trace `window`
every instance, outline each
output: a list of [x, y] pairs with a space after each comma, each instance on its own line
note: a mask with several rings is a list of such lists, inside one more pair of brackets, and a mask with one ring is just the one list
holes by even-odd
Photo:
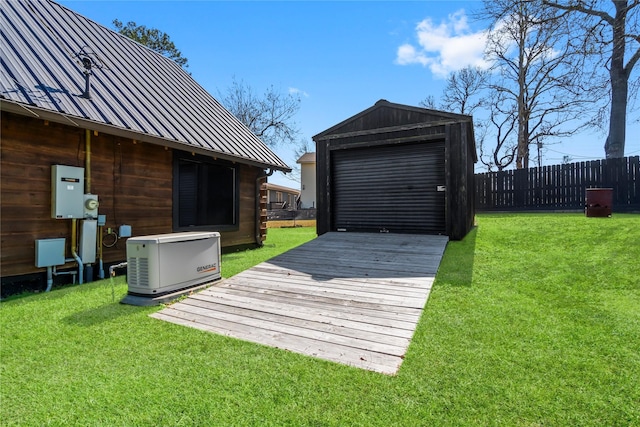
[[174, 159], [174, 183], [173, 194], [174, 230], [183, 231], [197, 229], [233, 230], [238, 228], [238, 206], [237, 171], [233, 165], [199, 156], [188, 156], [179, 152]]

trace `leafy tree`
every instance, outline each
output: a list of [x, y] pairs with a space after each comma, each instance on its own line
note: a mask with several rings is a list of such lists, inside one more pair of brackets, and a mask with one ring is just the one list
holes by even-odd
[[113, 24], [119, 33], [134, 40], [143, 45], [171, 59], [184, 68], [188, 68], [187, 60], [175, 46], [167, 34], [157, 29], [147, 27], [143, 25], [138, 25], [134, 22], [130, 21], [125, 25], [117, 19], [113, 19]]
[[626, 140], [626, 124], [629, 95], [629, 86], [631, 75], [640, 58], [640, 0], [562, 0], [554, 1], [544, 0], [545, 5], [565, 12], [574, 19], [574, 27], [581, 30], [583, 41], [580, 52], [584, 55], [596, 54], [601, 56], [602, 69], [607, 70], [610, 102], [608, 135], [605, 144], [605, 153], [607, 158], [623, 157]]
[[281, 143], [295, 145], [300, 143], [298, 139], [299, 131], [293, 117], [299, 110], [301, 101], [299, 96], [290, 93], [286, 94], [278, 91], [271, 85], [262, 95], [258, 95], [245, 81], [239, 81], [234, 78], [231, 86], [227, 89], [226, 94], [219, 94], [219, 99], [226, 109], [235, 116], [268, 145], [273, 147]]

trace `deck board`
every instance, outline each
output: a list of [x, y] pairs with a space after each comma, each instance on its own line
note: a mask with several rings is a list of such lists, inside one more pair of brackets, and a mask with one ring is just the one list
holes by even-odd
[[352, 233], [328, 233], [303, 245], [203, 290], [152, 315], [158, 319], [268, 346], [284, 349], [317, 358], [391, 375], [399, 369], [426, 302], [448, 239], [442, 236]]

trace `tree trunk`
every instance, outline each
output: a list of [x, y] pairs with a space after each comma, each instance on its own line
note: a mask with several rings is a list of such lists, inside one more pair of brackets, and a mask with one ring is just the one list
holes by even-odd
[[[520, 8], [518, 15], [518, 24], [519, 28], [518, 35], [519, 39], [518, 44], [519, 55], [518, 60], [518, 97], [517, 101], [518, 105], [518, 125], [517, 144], [516, 169], [524, 169], [528, 168], [529, 152], [529, 142], [528, 122], [529, 112], [526, 103], [526, 94], [527, 90], [526, 75], [527, 65], [525, 59], [525, 52], [527, 45], [528, 25], [527, 21], [528, 17], [523, 12]], [[521, 3], [518, 7], [522, 7]]]
[[613, 49], [610, 68], [611, 102], [609, 132], [604, 146], [606, 158], [611, 158], [624, 157], [624, 153], [626, 132], [626, 117], [628, 90], [628, 77], [624, 66], [626, 2], [614, 2], [616, 6], [616, 14], [613, 27]]
[[624, 153], [626, 133], [626, 113], [627, 107], [628, 85], [626, 77], [618, 76], [614, 76], [614, 71], [612, 66], [611, 75], [611, 79], [612, 101], [610, 115], [610, 121], [609, 132], [604, 146], [605, 150], [606, 158], [615, 158], [624, 157]]

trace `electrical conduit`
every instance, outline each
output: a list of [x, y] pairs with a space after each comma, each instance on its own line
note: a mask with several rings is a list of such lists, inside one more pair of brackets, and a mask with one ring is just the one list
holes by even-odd
[[100, 279], [104, 279], [103, 253], [103, 226], [99, 226], [98, 229], [98, 255], [99, 263], [98, 278]]
[[91, 193], [91, 131], [87, 129], [85, 131], [85, 193]]
[[45, 292], [50, 292], [51, 289], [53, 284], [53, 273], [52, 266], [47, 266], [47, 286]]
[[[85, 129], [85, 194], [91, 194], [91, 148], [91, 132], [89, 129]], [[98, 279], [104, 279], [103, 255], [102, 250], [102, 225], [98, 229], [98, 254], [99, 264]]]

